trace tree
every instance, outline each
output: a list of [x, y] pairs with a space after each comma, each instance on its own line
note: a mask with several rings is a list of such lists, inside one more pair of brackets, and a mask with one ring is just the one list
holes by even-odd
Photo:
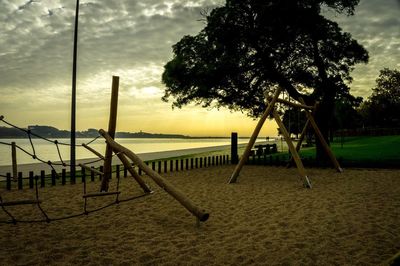
[[361, 113], [364, 119], [365, 126], [374, 127], [400, 127], [400, 71], [384, 68], [380, 73], [376, 81], [376, 85], [372, 90], [372, 94], [362, 106]]
[[361, 104], [364, 99], [361, 97], [355, 97], [349, 94], [340, 96], [337, 100], [336, 98], [335, 105], [333, 125], [332, 131], [340, 129], [351, 129], [358, 128], [362, 126], [362, 118], [358, 110], [359, 110]]
[[339, 12], [346, 12], [351, 15], [359, 0], [280, 0], [263, 1], [259, 0], [227, 0], [225, 6], [214, 9], [206, 18], [207, 23], [204, 29], [196, 36], [184, 36], [173, 48], [174, 58], [166, 64], [162, 79], [166, 87], [163, 100], [174, 99], [173, 106], [180, 108], [190, 102], [204, 106], [226, 107], [234, 111], [241, 111], [256, 119], [265, 109], [264, 90], [271, 91], [280, 86], [294, 99], [302, 98], [310, 105], [316, 100], [322, 101], [322, 108], [318, 111], [317, 120], [320, 124], [322, 133], [327, 136], [333, 112], [334, 100], [337, 94], [348, 89], [347, 83], [351, 81], [350, 72], [356, 63], [368, 61], [367, 51], [353, 39], [349, 33], [343, 33], [339, 26], [321, 15], [321, 6], [325, 5]]

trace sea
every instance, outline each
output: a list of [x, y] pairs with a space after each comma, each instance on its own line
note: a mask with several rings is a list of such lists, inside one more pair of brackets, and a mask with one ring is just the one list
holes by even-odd
[[[61, 139], [57, 140], [60, 144], [56, 145], [52, 142], [49, 142], [42, 139], [32, 139], [32, 145], [29, 139], [0, 139], [0, 166], [8, 165], [12, 165], [12, 150], [10, 144], [15, 141], [17, 147], [17, 164], [24, 164], [36, 163], [40, 162], [28, 154], [35, 154], [36, 157], [44, 161], [64, 161], [70, 159], [70, 146], [64, 144], [69, 144], [69, 139]], [[172, 138], [117, 138], [116, 141], [127, 148], [138, 154], [142, 153], [167, 151], [194, 148], [210, 147], [226, 145], [230, 145], [231, 141], [230, 138], [190, 138], [186, 139]], [[77, 160], [82, 159], [93, 158], [97, 157], [92, 152], [80, 145], [86, 144], [94, 139], [78, 138], [76, 141], [76, 155]], [[104, 139], [100, 138], [89, 144], [91, 148], [97, 151], [101, 154], [104, 154], [106, 145]], [[239, 138], [237, 143], [248, 143], [249, 138]], [[276, 142], [279, 148], [280, 141], [274, 138], [269, 138], [270, 142]], [[256, 141], [266, 141], [266, 138], [260, 138]]]

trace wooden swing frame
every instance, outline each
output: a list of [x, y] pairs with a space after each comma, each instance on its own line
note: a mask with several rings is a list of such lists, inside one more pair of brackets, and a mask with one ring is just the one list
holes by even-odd
[[[313, 113], [318, 105], [310, 106], [306, 105], [303, 99], [299, 97], [299, 104], [278, 98], [282, 91], [281, 87], [278, 87], [273, 97], [266, 97], [266, 101], [267, 107], [257, 124], [242, 156], [239, 162], [236, 166], [228, 182], [229, 184], [236, 183], [241, 170], [248, 159], [252, 148], [258, 136], [260, 131], [266, 120], [270, 114], [274, 118], [287, 144], [293, 160], [296, 164], [299, 175], [303, 178], [305, 187], [312, 188], [311, 182], [307, 175], [307, 174], [301, 159], [298, 153], [307, 130], [310, 125], [311, 125], [325, 152], [338, 172], [342, 172], [343, 171], [329, 146], [323, 136], [314, 118]], [[280, 103], [294, 107], [303, 109], [305, 111], [307, 119], [296, 147], [294, 145], [287, 130], [275, 108], [275, 103]]]

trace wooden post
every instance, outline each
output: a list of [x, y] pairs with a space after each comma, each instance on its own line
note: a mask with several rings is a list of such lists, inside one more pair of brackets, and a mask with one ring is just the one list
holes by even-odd
[[[332, 163], [337, 170], [339, 172], [343, 172], [343, 170], [340, 166], [337, 160], [326, 141], [325, 140], [314, 119], [311, 113], [307, 111], [306, 112], [307, 119], [311, 122], [310, 123], [314, 130], [321, 143], [321, 144]], [[302, 104], [304, 104], [304, 100], [301, 98], [299, 99]]]
[[15, 142], [11, 142], [12, 154], [12, 161], [13, 177], [14, 181], [16, 181], [18, 177], [17, 164], [17, 159], [16, 144]]
[[45, 172], [43, 169], [40, 174], [40, 185], [42, 188], [45, 187]]
[[7, 173], [6, 176], [6, 188], [7, 190], [11, 190], [11, 173]]
[[66, 169], [62, 169], [62, 185], [65, 185], [66, 183]]
[[29, 188], [31, 188], [31, 190], [34, 186], [34, 173], [33, 171], [29, 171]]
[[231, 135], [231, 156], [232, 160], [231, 163], [233, 164], [237, 164], [239, 162], [238, 153], [238, 133], [236, 132], [232, 132]]
[[247, 161], [250, 154], [251, 150], [266, 119], [267, 119], [274, 107], [275, 103], [281, 92], [281, 88], [279, 87], [278, 87], [273, 97], [269, 103], [264, 113], [260, 119], [254, 131], [244, 152], [232, 175], [231, 176], [228, 183], [234, 183], [236, 182], [240, 172], [246, 162]]
[[23, 189], [23, 174], [24, 173], [20, 172], [19, 171], [17, 179], [18, 181], [18, 189], [21, 190]]
[[203, 210], [194, 205], [194, 203], [181, 192], [177, 189], [170, 183], [159, 175], [158, 173], [154, 171], [149, 167], [135, 154], [130, 150], [122, 146], [113, 140], [102, 128], [99, 132], [106, 140], [109, 145], [116, 152], [121, 152], [125, 155], [149, 176], [158, 185], [171, 195], [189, 211], [201, 221], [205, 221], [209, 218], [209, 214]]
[[56, 184], [56, 172], [53, 168], [51, 171], [51, 180], [52, 186], [55, 186]]
[[134, 169], [132, 165], [126, 157], [126, 156], [120, 153], [117, 153], [117, 155], [121, 162], [123, 163], [124, 167], [131, 175], [136, 181], [146, 194], [152, 192], [151, 188], [148, 186], [140, 176]]
[[304, 181], [304, 185], [309, 188], [311, 188], [311, 184], [305, 171], [304, 167], [300, 158], [290, 138], [290, 136], [279, 116], [279, 115], [274, 109], [273, 111], [273, 115], [287, 143], [288, 147], [297, 166], [300, 175], [305, 179]]
[[[119, 76], [113, 76], [112, 81], [112, 92], [111, 97], [110, 112], [108, 128], [108, 134], [113, 140], [115, 136], [117, 117], [118, 99], [119, 81]], [[103, 179], [101, 185], [100, 191], [108, 191], [109, 183], [109, 179], [111, 178], [112, 170], [112, 151], [111, 147], [107, 144], [105, 154], [104, 169], [103, 173], [104, 173]]]

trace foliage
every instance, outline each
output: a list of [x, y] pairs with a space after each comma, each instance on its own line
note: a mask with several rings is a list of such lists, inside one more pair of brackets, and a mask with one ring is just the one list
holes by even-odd
[[363, 100], [362, 97], [355, 97], [349, 94], [347, 94], [337, 98], [335, 102], [334, 120], [333, 125], [333, 130], [342, 129], [351, 129], [358, 128], [362, 126], [362, 118], [358, 111], [359, 108]]
[[372, 95], [368, 99], [363, 105], [361, 109], [361, 114], [363, 115], [365, 126], [374, 127], [400, 127], [400, 71], [396, 70], [397, 69], [392, 70], [385, 68], [380, 71], [379, 77], [376, 80], [376, 85], [373, 89]]
[[[166, 87], [164, 100], [174, 99], [173, 106], [178, 107], [191, 103], [200, 104], [205, 107], [214, 106], [219, 107], [223, 106], [233, 110], [240, 110], [255, 118], [265, 109], [264, 90], [272, 90], [280, 85], [295, 99], [302, 97], [309, 101], [322, 98], [328, 94], [335, 96], [340, 90], [348, 90], [346, 83], [351, 81], [350, 72], [354, 64], [367, 61], [368, 55], [364, 48], [353, 39], [349, 33], [344, 33], [336, 23], [327, 19], [321, 15], [321, 6], [325, 5], [337, 11], [352, 14], [358, 1], [334, 0], [280, 1], [228, 0], [225, 6], [213, 10], [207, 18], [207, 26], [197, 36], [186, 36], [173, 46], [174, 58], [166, 64], [162, 79]], [[312, 93], [303, 93], [308, 89], [312, 88]]]

